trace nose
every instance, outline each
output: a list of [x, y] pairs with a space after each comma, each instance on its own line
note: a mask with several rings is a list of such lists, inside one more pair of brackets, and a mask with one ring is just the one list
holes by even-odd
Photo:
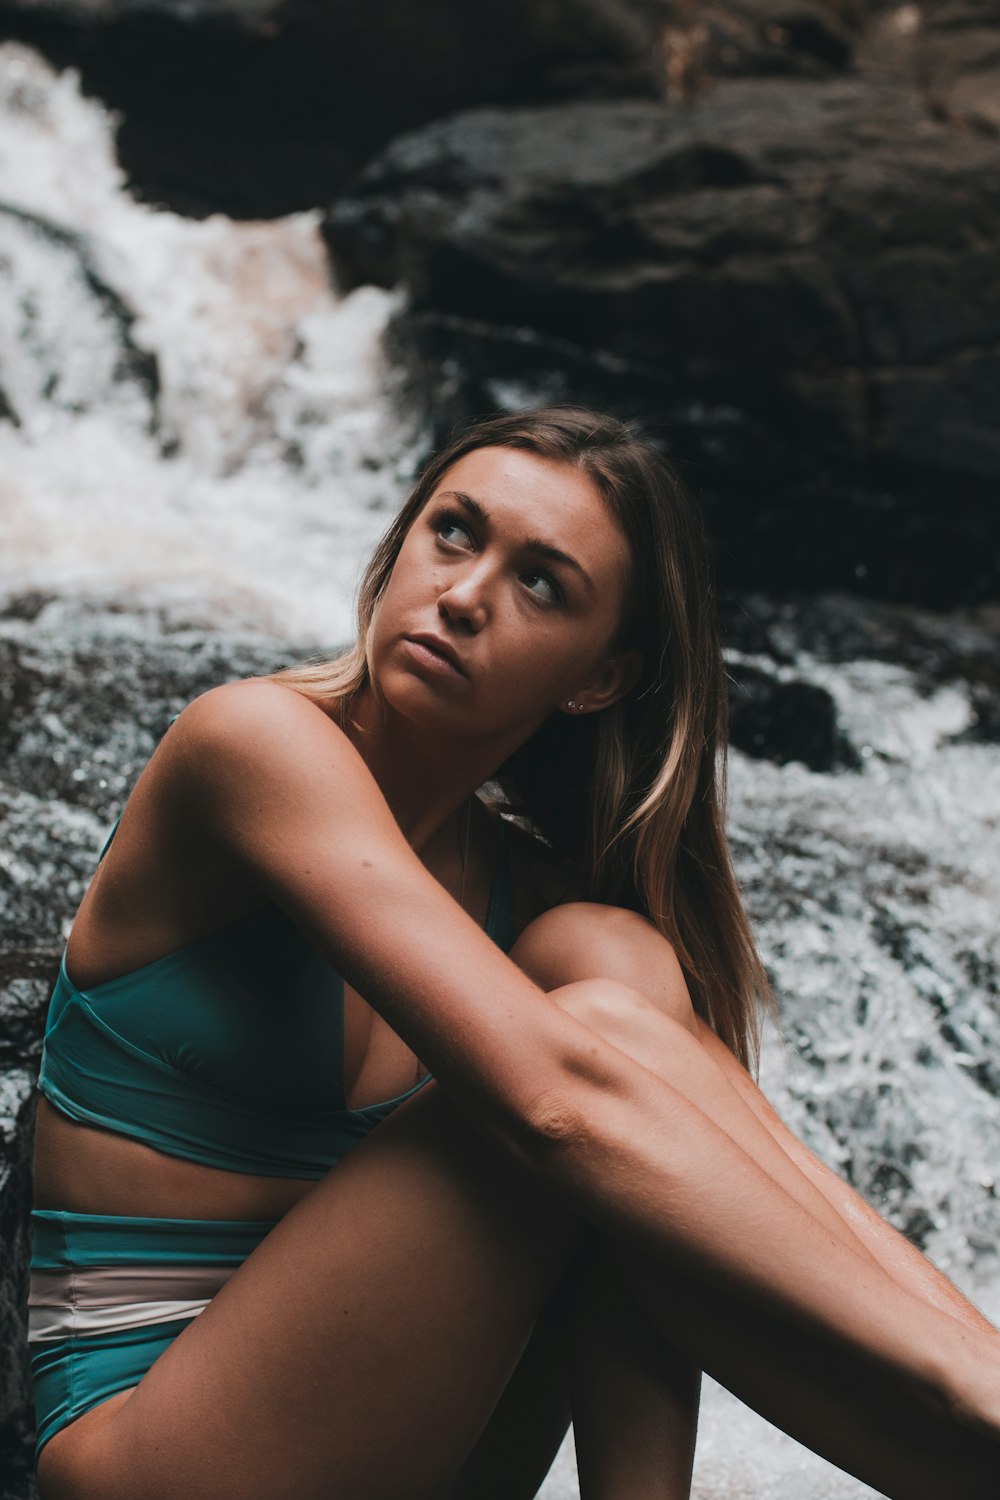
[[489, 614], [488, 593], [489, 585], [481, 561], [477, 560], [480, 565], [469, 567], [457, 577], [452, 575], [447, 588], [442, 591], [438, 600], [438, 614], [444, 621], [471, 634], [478, 633], [486, 622]]

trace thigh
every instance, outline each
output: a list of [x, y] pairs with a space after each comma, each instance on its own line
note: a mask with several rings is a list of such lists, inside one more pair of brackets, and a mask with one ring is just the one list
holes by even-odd
[[279, 1223], [195, 1321], [167, 1349], [133, 1392], [85, 1415], [50, 1441], [39, 1466], [42, 1500], [166, 1500], [173, 1496], [276, 1500], [392, 1500], [437, 1494], [454, 1478], [488, 1420], [519, 1358], [549, 1290], [578, 1243], [578, 1228], [547, 1191], [501, 1160], [467, 1128], [433, 1087], [386, 1122]]
[[571, 1272], [550, 1296], [534, 1328], [530, 1340], [483, 1433], [453, 1484], [449, 1485], [440, 1500], [533, 1500], [549, 1471], [569, 1426], [570, 1410], [566, 1362], [567, 1283], [575, 1280]]
[[169, 1345], [207, 1305], [274, 1225], [265, 1222], [182, 1220], [82, 1214], [71, 1211], [33, 1211], [31, 1218], [31, 1269], [28, 1304], [30, 1353], [39, 1449], [80, 1415], [135, 1387]]

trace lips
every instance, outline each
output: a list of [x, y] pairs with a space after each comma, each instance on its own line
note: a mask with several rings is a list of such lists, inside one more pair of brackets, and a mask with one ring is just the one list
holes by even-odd
[[412, 634], [406, 638], [410, 643], [422, 648], [440, 658], [459, 674], [465, 676], [467, 674], [458, 655], [448, 642], [432, 634]]

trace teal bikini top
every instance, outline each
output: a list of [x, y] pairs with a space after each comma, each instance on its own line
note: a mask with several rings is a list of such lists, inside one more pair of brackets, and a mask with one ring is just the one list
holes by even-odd
[[[344, 1086], [344, 994], [342, 977], [280, 909], [272, 907], [189, 944], [134, 971], [83, 991], [74, 986], [63, 960], [49, 1009], [39, 1087], [51, 1104], [72, 1119], [136, 1139], [169, 1154], [214, 1167], [268, 1176], [318, 1179], [427, 1079], [396, 1098], [354, 1110], [346, 1105]], [[512, 896], [507, 833], [502, 824], [500, 856], [487, 919], [487, 933], [505, 952], [513, 942]]]

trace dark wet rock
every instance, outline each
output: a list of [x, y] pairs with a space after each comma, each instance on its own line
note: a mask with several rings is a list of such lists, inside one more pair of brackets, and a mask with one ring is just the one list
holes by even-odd
[[663, 47], [667, 80], [672, 92], [689, 99], [719, 78], [750, 76], [823, 76], [849, 66], [857, 44], [865, 7], [840, 7], [818, 0], [729, 0], [727, 4], [711, 0], [693, 7], [675, 2], [663, 5]]
[[940, 613], [878, 602], [860, 602], [844, 596], [777, 600], [756, 594], [721, 597], [720, 614], [724, 636], [731, 650], [791, 667], [801, 663], [803, 652], [819, 663], [877, 661], [901, 665], [911, 671], [920, 691], [929, 695], [945, 684], [961, 683], [968, 689], [973, 720], [961, 739], [1000, 742], [1000, 611], [996, 606]]
[[971, 690], [971, 695], [974, 714], [973, 722], [966, 733], [968, 740], [1000, 744], [1000, 686], [996, 679], [1000, 676], [1000, 672], [994, 667], [993, 680], [990, 684], [982, 683], [973, 683]]
[[460, 0], [431, 0], [418, 7], [400, 0], [273, 0], [175, 3], [163, 0], [6, 0], [0, 7], [0, 34], [36, 46], [58, 65], [79, 69], [84, 87], [122, 114], [117, 137], [120, 159], [138, 195], [197, 216], [219, 210], [238, 217], [265, 217], [327, 202], [368, 155], [399, 131], [476, 103], [542, 99], [589, 92], [650, 93], [659, 87], [660, 64], [649, 20], [623, 0], [490, 0], [471, 6]]
[[924, 102], [928, 114], [959, 127], [994, 137], [1000, 132], [1000, 7], [995, 0], [921, 0], [915, 4], [900, 5], [891, 0], [882, 0], [872, 11], [858, 55], [859, 66], [871, 74], [907, 77]]
[[32, 1430], [19, 1419], [6, 1424], [0, 1424], [0, 1500], [36, 1500], [37, 1492], [33, 1470], [32, 1454], [34, 1438]]
[[26, 601], [17, 598], [0, 616], [0, 679], [5, 711], [3, 725], [4, 785], [18, 789], [16, 794], [48, 801], [99, 821], [110, 817], [175, 714], [198, 693], [230, 678], [270, 671], [289, 655], [289, 643], [240, 641], [158, 613], [147, 615], [53, 599], [39, 607], [35, 595]]
[[783, 681], [747, 663], [731, 668], [729, 697], [730, 711], [730, 742], [737, 749], [754, 758], [770, 760], [780, 764], [798, 760], [814, 771], [829, 771], [837, 768], [856, 769], [862, 762], [838, 724], [835, 703], [829, 692], [820, 686], [797, 680]]
[[685, 467], [705, 501], [723, 582], [736, 587], [844, 588], [941, 604], [994, 597], [1000, 587], [997, 505], [1000, 446], [994, 414], [1000, 403], [1000, 269], [991, 248], [1000, 232], [1000, 150], [993, 140], [930, 118], [915, 89], [898, 80], [839, 78], [717, 82], [684, 107], [653, 101], [571, 103], [537, 109], [476, 110], [397, 139], [334, 205], [325, 222], [331, 254], [344, 285], [372, 280], [408, 288], [409, 304], [397, 320], [392, 347], [411, 369], [410, 399], [423, 405], [433, 442], [458, 418], [538, 399], [590, 400], [647, 421]]
[[[424, 416], [430, 446], [471, 414], [547, 399], [589, 402], [641, 419], [669, 449], [704, 500], [722, 584], [738, 589], [844, 590], [944, 607], [997, 597], [999, 588], [1000, 352], [1000, 6], [996, 0], [858, 0], [705, 0], [522, 0], [471, 7], [449, 0], [416, 9], [397, 0], [171, 4], [157, 0], [0, 0], [0, 33], [29, 39], [121, 112], [118, 149], [138, 191], [196, 214], [220, 207], [249, 216], [332, 202], [325, 229], [339, 280], [406, 286], [410, 299], [390, 338], [409, 375], [404, 396]], [[5, 378], [0, 407], [17, 421], [18, 396]], [[55, 382], [67, 378], [48, 359], [38, 365]]]

